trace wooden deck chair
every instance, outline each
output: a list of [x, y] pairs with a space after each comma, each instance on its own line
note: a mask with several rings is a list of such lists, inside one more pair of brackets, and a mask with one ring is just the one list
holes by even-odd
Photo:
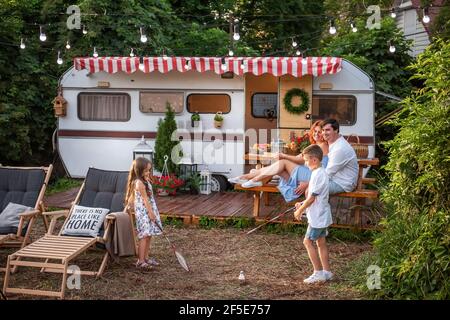
[[[18, 226], [6, 225], [2, 225], [0, 220], [0, 247], [23, 247], [30, 242], [30, 233], [36, 218], [39, 214], [45, 210], [43, 203], [44, 194], [52, 172], [53, 166], [47, 167], [10, 167], [0, 166], [0, 213], [11, 203], [26, 206], [34, 209], [19, 213], [19, 221]], [[42, 216], [46, 229], [47, 227], [47, 220]]]
[[[24, 294], [57, 297], [63, 299], [65, 294], [67, 275], [76, 272], [80, 274], [99, 277], [104, 273], [108, 259], [108, 254], [106, 250], [99, 268], [97, 271], [70, 270], [69, 265], [74, 264], [73, 260], [89, 249], [99, 244], [105, 244], [114, 220], [109, 214], [105, 217], [104, 230], [98, 233], [97, 237], [65, 236], [60, 233], [71, 217], [75, 205], [87, 207], [104, 208], [109, 209], [111, 213], [124, 211], [124, 202], [128, 172], [108, 171], [90, 168], [77, 196], [70, 210], [65, 210], [50, 212], [44, 212], [43, 214], [52, 217], [47, 235], [18, 251], [8, 256], [6, 271], [3, 288], [4, 294]], [[40, 268], [42, 272], [53, 272], [62, 273], [61, 291], [49, 291], [21, 288], [13, 288], [9, 286], [11, 270], [20, 266]], [[58, 235], [52, 235], [58, 217], [66, 217], [64, 224]]]

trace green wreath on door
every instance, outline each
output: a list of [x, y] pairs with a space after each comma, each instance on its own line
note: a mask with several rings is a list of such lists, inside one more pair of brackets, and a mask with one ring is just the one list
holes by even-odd
[[[299, 88], [291, 88], [285, 95], [283, 100], [285, 107], [287, 111], [293, 114], [300, 114], [306, 112], [309, 108], [309, 97], [308, 93], [304, 90]], [[302, 102], [298, 105], [292, 105], [292, 99], [295, 97], [300, 97]]]

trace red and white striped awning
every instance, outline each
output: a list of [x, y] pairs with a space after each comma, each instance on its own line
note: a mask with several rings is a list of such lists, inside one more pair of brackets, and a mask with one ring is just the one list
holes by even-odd
[[332, 57], [308, 57], [304, 58], [298, 57], [233, 57], [222, 58], [218, 57], [142, 57], [142, 63], [139, 57], [101, 57], [95, 58], [90, 57], [86, 58], [74, 58], [74, 66], [76, 70], [86, 69], [91, 73], [101, 72], [114, 73], [121, 71], [128, 73], [133, 73], [137, 71], [147, 73], [158, 71], [162, 73], [166, 73], [172, 71], [185, 72], [190, 70], [194, 70], [200, 72], [212, 71], [218, 74], [222, 74], [226, 72], [232, 72], [238, 75], [249, 73], [256, 75], [267, 73], [277, 76], [289, 74], [295, 77], [300, 77], [306, 75], [320, 76], [326, 74], [333, 74], [339, 72], [342, 67], [342, 58]]

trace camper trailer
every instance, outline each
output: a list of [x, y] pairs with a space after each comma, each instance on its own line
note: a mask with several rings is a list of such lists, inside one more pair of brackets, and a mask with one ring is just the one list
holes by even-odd
[[[111, 170], [128, 170], [133, 158], [133, 151], [143, 137], [153, 150], [157, 132], [158, 120], [164, 117], [167, 102], [174, 109], [178, 129], [173, 138], [180, 138], [184, 160], [197, 164], [197, 170], [208, 169], [213, 173], [212, 183], [214, 192], [226, 188], [226, 178], [243, 174], [246, 170], [243, 157], [252, 147], [254, 143], [268, 143], [280, 139], [287, 142], [293, 134], [300, 135], [316, 120], [332, 117], [340, 122], [342, 134], [346, 136], [356, 134], [361, 142], [369, 146], [369, 157], [374, 157], [374, 84], [370, 77], [360, 69], [344, 59], [332, 57], [260, 57], [256, 58], [238, 57], [223, 58], [211, 57], [149, 57], [139, 58], [100, 57], [96, 58], [75, 58], [73, 67], [66, 71], [60, 79], [60, 86], [66, 105], [57, 122], [57, 148], [67, 172], [71, 177], [84, 177], [91, 166]], [[287, 112], [283, 99], [292, 88], [300, 88], [309, 96], [308, 110], [299, 114]], [[221, 127], [215, 128], [214, 116], [219, 112], [224, 119]], [[191, 121], [193, 113], [199, 113], [200, 122]], [[303, 101], [293, 99], [292, 104], [298, 104]]]

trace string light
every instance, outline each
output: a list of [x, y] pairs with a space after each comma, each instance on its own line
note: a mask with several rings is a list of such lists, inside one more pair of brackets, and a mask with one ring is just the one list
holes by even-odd
[[143, 61], [143, 59], [144, 58], [140, 57], [139, 70], [143, 72], [144, 72], [145, 68]]
[[298, 43], [296, 42], [294, 38], [292, 38], [292, 47], [295, 47], [293, 48], [297, 47]]
[[[232, 39], [236, 41], [240, 39], [239, 30], [239, 20], [235, 18], [233, 26], [233, 35]], [[423, 12], [423, 16], [422, 19], [423, 23], [428, 23], [432, 20], [429, 15], [429, 6], [422, 8]], [[337, 33], [337, 28], [336, 28], [334, 19], [329, 19], [329, 32], [332, 36]], [[45, 25], [40, 25], [40, 34], [39, 38], [41, 42], [45, 42], [47, 38], [45, 31]], [[148, 39], [144, 31], [144, 27], [140, 27], [140, 41], [145, 44], [148, 40]], [[397, 12], [396, 8], [391, 8], [390, 13], [391, 18], [397, 18]], [[389, 52], [392, 53], [396, 52], [396, 47], [389, 40]], [[295, 37], [291, 37], [291, 43], [293, 48], [297, 48], [298, 44]], [[354, 23], [355, 22], [351, 22], [350, 25], [352, 32], [356, 33], [358, 29]], [[19, 47], [21, 49], [25, 49], [26, 45], [23, 38], [21, 38]], [[67, 39], [65, 48], [70, 51], [71, 47], [70, 43]], [[88, 32], [84, 24], [82, 28], [82, 33], [86, 35]], [[95, 46], [94, 48], [93, 57], [99, 57]], [[235, 53], [230, 49], [228, 52], [228, 56], [233, 57]], [[227, 70], [227, 66], [224, 61], [221, 67], [223, 70]], [[135, 53], [133, 48], [131, 48], [130, 57], [134, 57]], [[60, 55], [60, 51], [58, 51], [58, 58], [57, 62], [62, 61], [62, 59]], [[240, 67], [243, 69], [245, 68], [245, 64], [242, 59]], [[294, 53], [298, 56], [302, 53], [299, 49]], [[189, 60], [186, 63], [186, 69], [190, 69]], [[164, 61], [168, 59], [167, 55], [163, 54]], [[302, 57], [302, 63], [306, 63], [306, 59]]]
[[430, 22], [430, 18], [428, 14], [428, 7], [425, 7], [423, 10], [423, 17], [422, 19], [423, 23], [428, 24]]
[[63, 60], [60, 55], [60, 51], [58, 51], [57, 64], [62, 65], [63, 64]]
[[392, 8], [391, 11], [390, 15], [392, 18], [396, 18], [396, 12], [394, 8]]
[[332, 35], [336, 34], [336, 29], [333, 22], [330, 20], [330, 24], [329, 33]]
[[225, 71], [227, 70], [227, 66], [226, 63], [225, 58], [222, 58], [221, 61], [221, 68], [224, 72]]
[[186, 70], [190, 70], [191, 69], [190, 64], [190, 60], [188, 59], [186, 59], [185, 68]]
[[303, 64], [307, 64], [307, 59], [304, 57], [302, 57], [302, 59], [301, 63]]
[[146, 38], [148, 37], [144, 34], [143, 29], [143, 27], [140, 27], [140, 40], [142, 43], [146, 43], [148, 39]]
[[241, 60], [241, 64], [240, 67], [243, 71], [245, 68], [245, 61], [243, 60]]
[[396, 51], [396, 47], [393, 45], [391, 41], [389, 41], [389, 51], [390, 53], [394, 53]]
[[234, 21], [234, 26], [233, 31], [234, 29], [233, 39], [236, 41], [240, 40], [239, 29], [239, 22], [236, 18]]
[[39, 36], [40, 41], [44, 42], [45, 40], [46, 42], [47, 37], [43, 30], [43, 28], [44, 27], [40, 26], [40, 38]]

